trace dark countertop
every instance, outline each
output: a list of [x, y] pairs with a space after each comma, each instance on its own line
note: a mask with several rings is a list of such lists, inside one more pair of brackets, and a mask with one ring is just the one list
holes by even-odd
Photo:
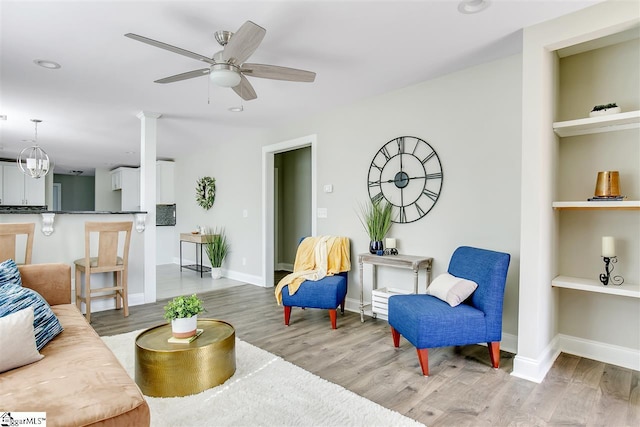
[[147, 214], [147, 211], [53, 211], [47, 210], [47, 206], [0, 206], [0, 214], [40, 214], [44, 213], [63, 214]]

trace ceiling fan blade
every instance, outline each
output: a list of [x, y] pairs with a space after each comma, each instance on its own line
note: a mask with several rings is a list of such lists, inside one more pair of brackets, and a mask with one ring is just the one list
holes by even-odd
[[196, 53], [180, 48], [161, 42], [151, 39], [135, 34], [131, 33], [127, 33], [125, 36], [132, 39], [166, 50], [194, 59], [212, 64], [216, 62], [212, 59]]
[[248, 101], [252, 100], [257, 98], [257, 95], [254, 89], [248, 80], [241, 74], [241, 81], [239, 84], [232, 88], [243, 100]]
[[300, 82], [313, 82], [317, 73], [308, 71], [279, 66], [248, 63], [244, 63], [241, 68], [241, 72], [251, 77]]
[[253, 54], [263, 39], [266, 33], [265, 29], [250, 21], [247, 21], [232, 35], [228, 43], [224, 48], [222, 56], [223, 60], [237, 64], [241, 64]]
[[175, 75], [161, 79], [155, 81], [155, 83], [170, 83], [197, 77], [204, 75], [208, 75], [210, 72], [210, 68], [205, 68], [203, 69], [195, 70]]

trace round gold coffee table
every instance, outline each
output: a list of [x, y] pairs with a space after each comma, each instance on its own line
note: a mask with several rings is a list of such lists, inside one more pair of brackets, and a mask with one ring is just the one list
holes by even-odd
[[235, 352], [235, 331], [232, 325], [223, 321], [211, 319], [198, 319], [198, 328], [204, 331], [192, 343], [170, 343], [166, 341], [172, 336], [170, 323], [148, 329], [139, 334], [135, 341], [135, 380], [144, 395], [155, 397], [175, 397], [195, 394], [221, 384], [233, 375], [236, 369]]

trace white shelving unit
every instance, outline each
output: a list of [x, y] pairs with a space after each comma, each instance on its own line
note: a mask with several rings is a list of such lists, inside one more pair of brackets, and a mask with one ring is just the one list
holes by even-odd
[[606, 286], [595, 280], [565, 276], [558, 276], [552, 280], [552, 287], [564, 288], [585, 291], [612, 295], [616, 295], [635, 298], [640, 298], [640, 284], [628, 284], [616, 285], [610, 284]]
[[566, 137], [622, 130], [629, 129], [640, 128], [640, 110], [621, 113], [559, 122], [555, 122], [553, 125], [554, 132], [561, 137]]

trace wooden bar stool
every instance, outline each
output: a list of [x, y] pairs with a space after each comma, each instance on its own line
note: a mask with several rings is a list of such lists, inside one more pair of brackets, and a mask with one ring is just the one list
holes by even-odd
[[[115, 298], [116, 309], [124, 308], [124, 316], [128, 317], [128, 291], [127, 287], [128, 265], [128, 256], [133, 221], [123, 222], [85, 222], [85, 257], [74, 261], [75, 269], [76, 306], [81, 310], [81, 303], [85, 302], [86, 312], [86, 320], [90, 323], [91, 305], [91, 299], [100, 299]], [[91, 274], [113, 272], [113, 285], [99, 288], [91, 288]], [[97, 247], [97, 257], [91, 257], [92, 233], [97, 233], [98, 238]], [[84, 297], [82, 293], [81, 273], [85, 272]]]
[[0, 225], [0, 263], [8, 259], [13, 259], [18, 265], [16, 241], [17, 235], [26, 235], [26, 237], [24, 264], [31, 264], [33, 242], [35, 223], [5, 223]]

